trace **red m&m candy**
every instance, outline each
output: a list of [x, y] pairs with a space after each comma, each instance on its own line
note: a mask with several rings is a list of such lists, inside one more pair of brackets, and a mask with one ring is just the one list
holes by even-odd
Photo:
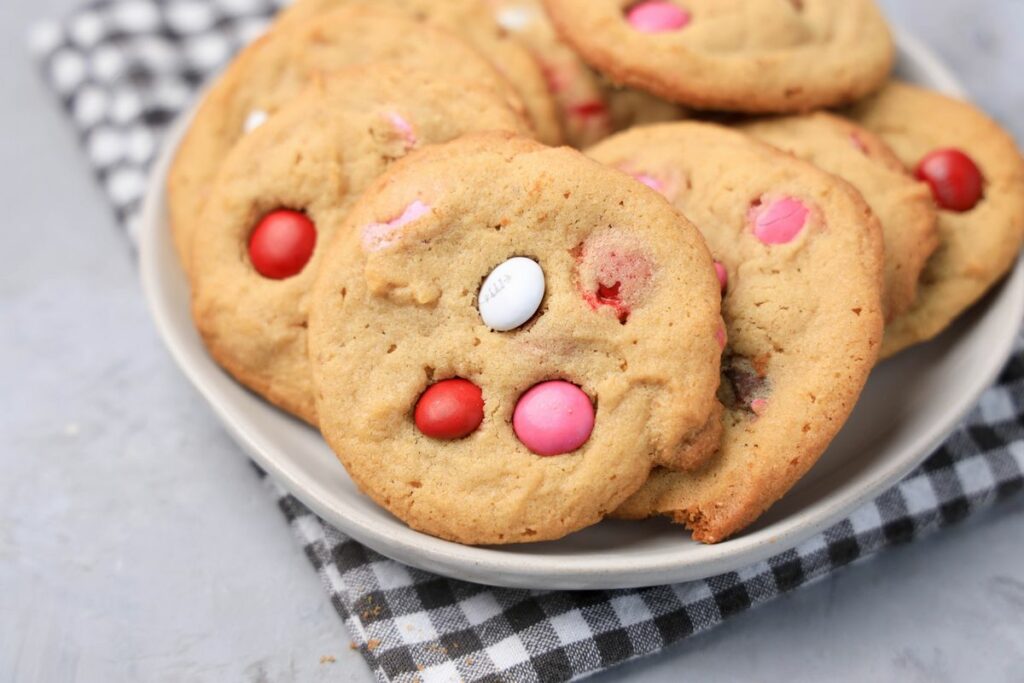
[[940, 149], [927, 154], [919, 163], [915, 172], [916, 177], [929, 185], [935, 200], [940, 207], [951, 211], [964, 212], [973, 209], [982, 197], [984, 178], [976, 163], [967, 155], [958, 149]]
[[416, 405], [414, 417], [415, 423], [420, 432], [431, 438], [446, 440], [460, 439], [474, 432], [480, 425], [484, 416], [483, 409], [484, 405], [481, 389], [468, 380], [455, 378], [441, 381], [428, 388], [422, 395]]
[[272, 279], [284, 279], [299, 274], [311, 258], [317, 239], [315, 226], [305, 214], [290, 210], [276, 210], [266, 215], [258, 224], [250, 237], [248, 248], [251, 262], [255, 268], [262, 276]]

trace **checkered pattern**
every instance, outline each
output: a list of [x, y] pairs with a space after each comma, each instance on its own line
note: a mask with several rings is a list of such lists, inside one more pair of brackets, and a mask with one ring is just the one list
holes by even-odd
[[397, 563], [366, 548], [329, 527], [295, 499], [267, 480], [283, 511], [369, 664], [386, 681], [559, 681], [576, 679], [661, 649], [886, 547], [913, 541], [1021, 491], [1024, 478], [1024, 336], [995, 386], [987, 391], [976, 408], [941, 448], [903, 481], [844, 520], [793, 549], [739, 571], [689, 583], [620, 591], [550, 592], [490, 588], [444, 578]]
[[63, 23], [38, 24], [30, 35], [30, 47], [37, 55], [48, 79], [74, 123], [90, 161], [113, 206], [120, 224], [125, 226], [134, 242], [141, 201], [145, 190], [147, 170], [156, 157], [160, 135], [189, 102], [202, 81], [221, 68], [240, 47], [262, 32], [271, 16], [289, 0], [99, 0], [83, 6]]
[[[378, 555], [329, 527], [268, 479], [267, 484], [322, 579], [332, 601], [378, 678], [387, 681], [558, 681], [575, 679], [658, 650], [890, 545], [909, 542], [1022, 490], [1024, 481], [1024, 340], [1019, 340], [1013, 359], [965, 422], [929, 460], [898, 485], [836, 525], [799, 546], [746, 569], [702, 581], [637, 590], [577, 592], [551, 592], [496, 589], [450, 580], [405, 566]], [[122, 225], [132, 232], [148, 169], [166, 125], [182, 110], [201, 81], [221, 66], [238, 47], [258, 33], [280, 3], [274, 0], [108, 0], [86, 5], [61, 25], [40, 25], [30, 39], [46, 75], [65, 106]]]

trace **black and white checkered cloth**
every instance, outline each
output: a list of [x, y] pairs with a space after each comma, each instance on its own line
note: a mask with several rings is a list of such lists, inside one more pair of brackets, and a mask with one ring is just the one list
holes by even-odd
[[[268, 480], [268, 486], [324, 582], [328, 595], [380, 681], [558, 681], [576, 679], [660, 649], [888, 546], [911, 541], [1024, 489], [1024, 341], [1019, 341], [1012, 361], [964, 423], [924, 465], [869, 505], [802, 545], [744, 570], [701, 581], [638, 590], [558, 592], [495, 589], [440, 577], [392, 561], [341, 535]], [[46, 76], [68, 112], [121, 224], [132, 234], [149, 169], [166, 126], [186, 106], [199, 84], [248, 40], [259, 33], [278, 6], [275, 0], [107, 0], [86, 5], [61, 24], [41, 25], [30, 38]]]

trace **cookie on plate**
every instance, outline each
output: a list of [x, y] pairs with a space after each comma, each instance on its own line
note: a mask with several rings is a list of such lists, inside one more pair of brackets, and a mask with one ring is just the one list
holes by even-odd
[[682, 120], [690, 117], [690, 113], [678, 104], [662, 99], [638, 89], [618, 86], [602, 75], [601, 82], [608, 103], [608, 107], [615, 131], [624, 130], [634, 126]]
[[503, 32], [480, 0], [297, 0], [293, 5], [281, 13], [275, 26], [279, 27], [303, 22], [339, 8], [356, 4], [365, 4], [399, 10], [428, 25], [447, 30], [458, 35], [479, 50], [512, 85], [522, 99], [538, 140], [553, 146], [561, 144], [564, 140], [554, 101], [549, 92], [540, 66], [524, 47]]
[[884, 19], [873, 0], [747, 0], [743, 2], [701, 0], [543, 0], [558, 31], [590, 64], [610, 77], [614, 82], [643, 89], [669, 100], [696, 108], [751, 112], [789, 113], [848, 103], [880, 87], [890, 71], [894, 55], [893, 41]]
[[331, 246], [314, 287], [309, 347], [322, 432], [362, 491], [415, 529], [470, 545], [555, 539], [598, 521], [644, 483], [654, 462], [674, 461], [679, 451], [697, 441], [713, 446], [718, 437], [720, 406], [716, 399], [721, 331], [719, 287], [707, 249], [697, 231], [656, 193], [568, 148], [548, 149], [530, 140], [493, 134], [470, 136], [408, 156], [368, 189], [350, 214], [342, 237]]
[[820, 112], [814, 114], [767, 119], [742, 126], [741, 130], [811, 163], [850, 182], [862, 195], [881, 222], [885, 249], [885, 284], [883, 302], [887, 321], [905, 312], [916, 300], [918, 282], [926, 262], [937, 246], [936, 212], [927, 187], [912, 177], [892, 151], [882, 140], [866, 129], [836, 115]]
[[615, 135], [587, 152], [595, 159], [626, 172], [661, 192], [699, 227], [719, 265], [728, 342], [723, 357], [720, 397], [725, 405], [724, 434], [718, 454], [701, 470], [685, 473], [656, 470], [644, 487], [619, 508], [616, 515], [632, 519], [665, 514], [692, 529], [695, 540], [717, 543], [751, 523], [811, 467], [844, 424], [876, 360], [882, 337], [883, 316], [881, 301], [883, 254], [880, 225], [859, 194], [843, 180], [734, 130], [710, 124], [683, 122], [638, 128]]
[[582, 148], [595, 143], [615, 131], [640, 123], [649, 123], [681, 119], [686, 114], [680, 106], [633, 89], [616, 87], [590, 68], [579, 55], [559, 38], [549, 20], [540, 0], [487, 0], [499, 25], [519, 40], [530, 50], [541, 66], [558, 109], [566, 141], [574, 147]]
[[475, 81], [389, 64], [380, 64], [324, 78], [279, 110], [266, 123], [241, 140], [225, 160], [205, 206], [193, 248], [193, 311], [196, 323], [213, 357], [242, 383], [310, 423], [317, 421], [306, 346], [309, 293], [321, 255], [359, 193], [394, 161], [416, 148], [456, 138], [466, 132], [490, 130], [524, 131], [524, 123], [508, 107], [502, 94]]
[[391, 61], [479, 83], [483, 88], [501, 88], [512, 107], [520, 112], [523, 106], [508, 84], [473, 48], [449, 33], [420, 24], [400, 12], [362, 5], [334, 11], [306, 22], [297, 22], [284, 30], [272, 31], [244, 49], [207, 94], [178, 150], [168, 176], [168, 202], [175, 245], [186, 269], [190, 271], [191, 245], [194, 234], [204, 228], [198, 217], [220, 164], [239, 140], [289, 103], [318, 74], [379, 61]]
[[1024, 237], [1024, 161], [1012, 137], [984, 113], [968, 103], [910, 85], [893, 82], [875, 96], [859, 104], [849, 112], [854, 119], [886, 140], [904, 164], [931, 188], [938, 211], [939, 246], [922, 275], [916, 304], [887, 327], [882, 353], [885, 358], [911, 345], [933, 338], [988, 291], [1015, 263]]

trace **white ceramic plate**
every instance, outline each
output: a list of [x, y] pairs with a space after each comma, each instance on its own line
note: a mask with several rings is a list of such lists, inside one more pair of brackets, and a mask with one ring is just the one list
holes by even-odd
[[[558, 541], [510, 547], [466, 547], [415, 532], [361, 495], [318, 433], [249, 393], [218, 368], [207, 355], [190, 320], [187, 285], [173, 249], [167, 222], [164, 183], [171, 156], [187, 122], [181, 121], [154, 172], [141, 227], [142, 282], [157, 325], [174, 358], [246, 452], [288, 490], [335, 527], [386, 556], [429, 571], [466, 580], [502, 586], [555, 589], [625, 588], [691, 580], [736, 570], [794, 546], [832, 524], [899, 480], [936, 448], [994, 378], [1010, 352], [1024, 306], [1024, 269], [1018, 267], [1009, 279], [939, 339], [885, 363], [876, 369], [849, 423], [812, 471], [753, 527], [732, 540], [708, 547], [691, 541], [686, 531], [663, 520], [636, 522], [607, 521]], [[899, 72], [905, 78], [955, 95], [963, 92], [955, 78], [921, 43], [901, 34]]]

